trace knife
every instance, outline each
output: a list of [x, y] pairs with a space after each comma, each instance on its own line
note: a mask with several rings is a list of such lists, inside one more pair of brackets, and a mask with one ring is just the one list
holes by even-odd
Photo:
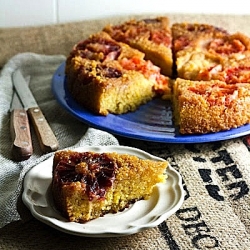
[[14, 92], [10, 109], [11, 114], [10, 123], [10, 128], [11, 136], [13, 143], [11, 147], [11, 154], [14, 160], [17, 161], [22, 161], [27, 159], [32, 155], [33, 151], [33, 149], [31, 137], [28, 116], [21, 103], [15, 91]]
[[25, 80], [20, 70], [17, 70], [12, 74], [14, 86], [23, 104], [24, 108], [27, 112], [35, 129], [36, 134], [38, 138], [39, 143], [43, 153], [47, 153], [50, 152], [55, 151], [58, 149], [59, 145], [57, 140], [53, 132], [41, 110], [38, 105], [33, 95], [25, 81]]

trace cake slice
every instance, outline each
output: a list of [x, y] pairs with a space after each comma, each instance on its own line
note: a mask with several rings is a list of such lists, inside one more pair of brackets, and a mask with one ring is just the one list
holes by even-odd
[[250, 84], [245, 83], [227, 84], [224, 82], [218, 80], [204, 81], [194, 81], [177, 78], [174, 84], [173, 91], [173, 99], [174, 119], [175, 123], [179, 128], [179, 132], [182, 134], [194, 134], [196, 133], [201, 134], [226, 130], [244, 125], [250, 122]]
[[[213, 25], [192, 23], [175, 23], [172, 27], [174, 56], [176, 60], [176, 69], [178, 77], [191, 80], [220, 80], [231, 83], [244, 82], [242, 81], [237, 81], [237, 77], [233, 68], [237, 68], [237, 72], [239, 72], [240, 65], [245, 64], [244, 59], [249, 61], [250, 53], [250, 38], [241, 33], [230, 34], [226, 31]], [[233, 74], [235, 78], [233, 82], [231, 80]]]
[[81, 105], [95, 113], [103, 115], [108, 115], [109, 113], [120, 114], [130, 111], [135, 111], [141, 105], [149, 101], [159, 93], [165, 96], [170, 96], [171, 91], [169, 78], [160, 74], [160, 68], [152, 64], [151, 61], [144, 60], [144, 53], [132, 48], [126, 44], [117, 42], [111, 38], [106, 32], [101, 32], [91, 36], [87, 39], [78, 43], [74, 47], [66, 61], [66, 67], [65, 71], [66, 77], [66, 81], [69, 91], [74, 99]]
[[181, 78], [192, 80], [201, 80], [203, 79], [198, 79], [201, 72], [208, 69], [213, 69], [222, 63], [223, 58], [219, 55], [214, 53], [210, 53], [207, 48], [211, 42], [215, 39], [221, 39], [227, 36], [228, 32], [212, 25], [196, 23], [176, 23], [171, 26], [173, 41], [173, 54], [175, 61], [176, 75]]
[[166, 17], [157, 17], [141, 20], [132, 20], [116, 25], [107, 25], [103, 30], [108, 33], [109, 33], [112, 38], [118, 41], [129, 44], [130, 46], [139, 50], [145, 53], [145, 59], [152, 61], [156, 65], [161, 68], [161, 73], [166, 75], [170, 77], [172, 76], [172, 66], [173, 62], [172, 53], [171, 46], [172, 48], [172, 41], [171, 30], [169, 24], [169, 19]]
[[[206, 57], [214, 58], [217, 63], [211, 64], [209, 66], [201, 68], [200, 69], [196, 77], [196, 80], [220, 80], [225, 82], [229, 84], [250, 82], [249, 74], [250, 64], [250, 38], [240, 33], [236, 33], [231, 35], [226, 35], [222, 37], [213, 39], [205, 46], [203, 52]], [[201, 59], [200, 63], [203, 61]]]
[[165, 182], [166, 177], [165, 172], [167, 165], [167, 161], [156, 161], [145, 159], [141, 159], [135, 156], [126, 154], [119, 154], [114, 152], [110, 153], [80, 152], [66, 150], [58, 151], [54, 154], [52, 186], [52, 192], [55, 205], [58, 210], [70, 221], [83, 223], [109, 213], [115, 213], [126, 208], [131, 204], [142, 199], [148, 199], [152, 193], [153, 188], [156, 184]]

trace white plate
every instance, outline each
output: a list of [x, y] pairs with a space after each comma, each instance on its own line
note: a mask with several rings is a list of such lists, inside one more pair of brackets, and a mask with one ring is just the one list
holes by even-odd
[[[24, 189], [22, 197], [24, 203], [28, 207], [35, 218], [63, 232], [75, 235], [93, 237], [112, 237], [133, 234], [158, 225], [178, 210], [181, 206], [184, 200], [184, 191], [182, 185], [182, 179], [179, 173], [170, 166], [166, 169], [168, 177], [166, 183], [157, 185], [154, 189], [151, 199], [138, 201], [123, 211], [115, 214], [107, 214], [102, 217], [93, 220], [83, 224], [73, 222], [69, 222], [55, 209], [51, 193], [52, 168], [53, 156], [32, 168], [26, 175], [24, 181]], [[78, 151], [110, 152], [125, 153], [137, 156], [144, 159], [150, 159], [159, 161], [163, 161], [163, 159], [156, 157], [136, 148], [121, 146], [103, 146], [101, 147], [83, 147], [74, 149]]]

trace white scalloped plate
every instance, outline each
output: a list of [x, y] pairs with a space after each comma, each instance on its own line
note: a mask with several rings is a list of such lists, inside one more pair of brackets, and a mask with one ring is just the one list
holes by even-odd
[[[33, 216], [37, 219], [63, 232], [75, 235], [91, 237], [112, 237], [133, 234], [158, 225], [178, 210], [181, 206], [184, 200], [184, 191], [182, 185], [182, 179], [179, 173], [170, 166], [166, 169], [168, 177], [166, 183], [157, 185], [154, 189], [151, 199], [138, 201], [123, 211], [115, 214], [107, 214], [102, 217], [93, 220], [83, 224], [73, 222], [69, 222], [55, 209], [51, 193], [52, 167], [53, 157], [48, 159], [32, 168], [26, 175], [24, 181], [24, 190], [22, 196], [23, 201], [30, 210]], [[156, 157], [138, 149], [124, 146], [113, 146], [91, 147], [88, 146], [74, 149], [78, 151], [92, 151], [100, 153], [105, 152], [110, 152], [125, 153], [137, 156], [144, 159], [150, 159], [159, 161], [163, 161], [163, 159]]]

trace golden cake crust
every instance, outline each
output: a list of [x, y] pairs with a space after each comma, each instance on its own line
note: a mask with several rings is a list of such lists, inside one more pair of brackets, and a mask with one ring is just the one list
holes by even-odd
[[223, 130], [227, 130], [244, 125], [250, 122], [250, 112], [248, 112], [250, 105], [250, 84], [227, 84], [218, 80], [204, 81], [191, 81], [178, 78], [175, 82], [174, 87], [173, 101], [175, 113], [174, 112], [175, 121], [179, 128], [180, 133], [185, 134], [193, 134], [195, 133], [202, 134], [210, 132], [217, 132]]
[[[100, 63], [92, 60], [88, 60], [80, 58], [73, 58], [74, 61], [78, 60], [83, 67], [81, 69], [76, 78], [75, 76], [75, 72], [69, 72], [68, 77], [68, 85], [70, 92], [76, 101], [88, 109], [94, 112], [102, 115], [106, 115], [110, 113], [120, 114], [136, 110], [141, 104], [145, 103], [153, 98], [156, 94], [152, 91], [153, 87], [153, 83], [149, 81], [141, 74], [135, 71], [127, 71], [122, 69], [119, 63], [114, 62]], [[85, 82], [87, 78], [89, 81]]]
[[114, 40], [105, 32], [101, 32], [91, 36], [87, 39], [78, 43], [74, 48], [66, 61], [66, 80], [68, 88], [74, 99], [80, 104], [94, 112], [102, 115], [106, 115], [110, 113], [120, 114], [136, 110], [142, 104], [146, 103], [155, 96], [157, 92], [162, 91], [163, 87], [159, 90], [159, 86], [166, 86], [164, 89], [165, 96], [169, 96], [171, 91], [168, 78], [160, 74], [160, 68], [156, 67], [149, 61], [144, 60], [144, 53], [130, 47], [123, 43], [119, 43]]

